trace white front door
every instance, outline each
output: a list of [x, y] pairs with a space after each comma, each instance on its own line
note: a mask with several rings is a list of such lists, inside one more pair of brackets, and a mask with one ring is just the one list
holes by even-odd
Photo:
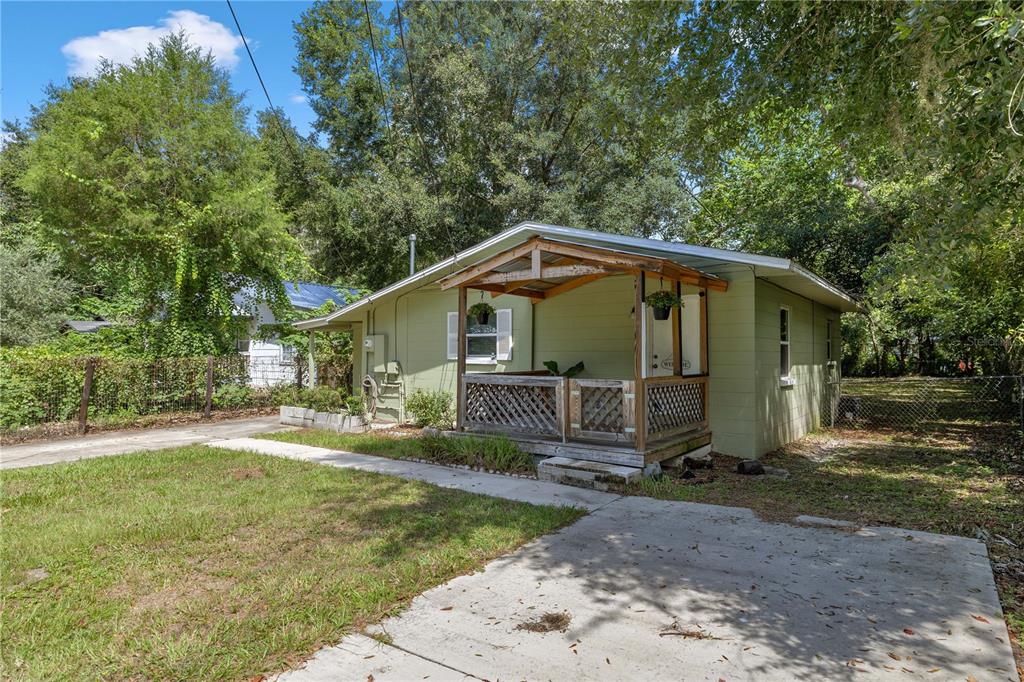
[[[647, 376], [672, 376], [673, 366], [672, 319], [661, 321], [654, 319], [652, 308], [645, 306], [647, 310], [646, 329], [647, 346], [646, 351]], [[699, 374], [700, 320], [699, 310], [700, 300], [697, 294], [682, 296], [684, 306], [681, 311], [682, 375]]]

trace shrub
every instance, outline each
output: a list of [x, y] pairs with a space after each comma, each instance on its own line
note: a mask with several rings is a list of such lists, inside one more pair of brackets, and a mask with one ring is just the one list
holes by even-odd
[[219, 409], [235, 409], [252, 405], [256, 400], [256, 394], [254, 390], [248, 386], [236, 384], [228, 384], [219, 387], [215, 390], [212, 399], [212, 405]]
[[364, 398], [360, 395], [352, 395], [345, 398], [345, 408], [350, 415], [357, 416], [364, 416], [366, 413], [366, 407]]
[[437, 428], [450, 429], [455, 418], [452, 394], [445, 391], [426, 391], [419, 389], [406, 399], [406, 408], [412, 415], [414, 423], [419, 426], [431, 426]]
[[527, 472], [535, 469], [532, 456], [522, 451], [511, 441], [505, 438], [454, 437], [439, 435], [424, 435], [417, 440], [423, 458], [443, 464], [455, 464], [506, 472]]
[[339, 390], [331, 388], [327, 386], [319, 386], [302, 391], [302, 398], [303, 402], [301, 406], [320, 412], [340, 412], [344, 409], [346, 396]]
[[533, 457], [528, 453], [524, 452], [513, 442], [506, 438], [493, 438], [489, 439], [466, 439], [478, 441], [481, 447], [480, 456], [483, 468], [501, 471], [514, 472], [532, 471], [535, 467]]

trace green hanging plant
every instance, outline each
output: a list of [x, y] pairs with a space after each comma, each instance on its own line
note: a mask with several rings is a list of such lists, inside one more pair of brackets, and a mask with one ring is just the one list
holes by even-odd
[[485, 301], [481, 301], [471, 306], [468, 310], [468, 315], [476, 317], [478, 324], [485, 325], [490, 317], [495, 311], [494, 307]]
[[654, 316], [655, 320], [667, 320], [672, 308], [681, 308], [683, 305], [681, 298], [674, 292], [667, 290], [660, 290], [647, 295], [645, 299], [646, 303], [653, 308]]

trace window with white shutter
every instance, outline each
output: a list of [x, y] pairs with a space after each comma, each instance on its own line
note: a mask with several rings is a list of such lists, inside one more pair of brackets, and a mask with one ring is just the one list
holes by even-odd
[[[471, 364], [492, 364], [499, 361], [507, 361], [511, 359], [513, 343], [512, 334], [512, 309], [498, 309], [484, 324], [480, 324], [475, 316], [468, 316], [466, 322], [466, 348], [467, 362]], [[457, 360], [458, 328], [458, 312], [448, 312], [447, 317], [447, 360]]]

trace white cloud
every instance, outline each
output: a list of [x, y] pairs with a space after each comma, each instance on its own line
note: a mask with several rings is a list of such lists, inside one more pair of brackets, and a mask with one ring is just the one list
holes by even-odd
[[294, 103], [299, 104], [306, 104], [306, 96], [303, 94], [294, 92], [289, 95], [289, 99]]
[[138, 26], [102, 31], [95, 35], [75, 38], [62, 47], [62, 51], [69, 61], [68, 74], [74, 76], [87, 76], [93, 73], [103, 58], [121, 64], [129, 62], [135, 56], [144, 52], [147, 46], [170, 34], [180, 31], [185, 31], [191, 44], [211, 53], [219, 66], [233, 69], [239, 60], [238, 52], [243, 46], [242, 40], [223, 24], [213, 20], [208, 16], [189, 10], [170, 11], [156, 26]]

